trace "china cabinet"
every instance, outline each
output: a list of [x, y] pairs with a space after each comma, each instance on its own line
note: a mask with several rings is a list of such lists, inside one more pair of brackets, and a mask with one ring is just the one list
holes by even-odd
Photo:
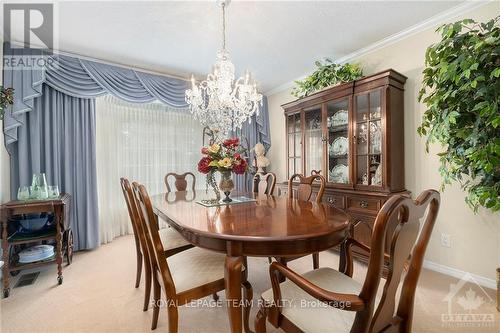
[[[391, 69], [350, 82], [331, 87], [282, 106], [285, 110], [287, 145], [286, 149], [288, 178], [297, 173], [308, 175], [317, 170], [328, 180], [323, 201], [348, 212], [352, 218], [351, 233], [356, 240], [368, 244], [371, 239], [371, 232], [376, 214], [386, 200], [394, 193], [407, 194], [404, 185], [404, 107], [403, 99], [406, 77]], [[285, 183], [279, 185], [280, 193], [284, 195], [287, 190]], [[366, 260], [368, 256], [361, 252], [356, 252], [357, 257]]]

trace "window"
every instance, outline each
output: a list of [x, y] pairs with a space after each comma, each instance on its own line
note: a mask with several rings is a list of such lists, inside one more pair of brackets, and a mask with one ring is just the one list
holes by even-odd
[[169, 172], [183, 173], [189, 171], [193, 172], [197, 177], [197, 187], [204, 188], [204, 178], [197, 170], [197, 164], [201, 156], [200, 151], [202, 144], [202, 132], [203, 128], [199, 122], [193, 118], [187, 109], [175, 109], [160, 103], [137, 104], [126, 102], [108, 95], [96, 99], [96, 114], [97, 174], [99, 205], [99, 212], [101, 243], [106, 243], [118, 236], [132, 232], [127, 211], [119, 181], [120, 177], [125, 177], [132, 181], [137, 181], [146, 186], [150, 195], [158, 194], [166, 191], [164, 180], [165, 174]]

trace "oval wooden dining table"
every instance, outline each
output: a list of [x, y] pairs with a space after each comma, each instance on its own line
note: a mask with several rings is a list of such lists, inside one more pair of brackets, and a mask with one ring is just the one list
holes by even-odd
[[196, 246], [226, 254], [225, 273], [226, 294], [231, 332], [241, 332], [243, 328], [241, 282], [243, 264], [248, 256], [279, 257], [291, 257], [309, 254], [329, 249], [339, 244], [347, 237], [349, 226], [349, 219], [346, 213], [327, 204], [320, 204], [279, 197], [265, 195], [261, 196], [251, 193], [238, 193], [234, 197], [243, 196], [256, 200], [251, 202], [227, 204], [210, 208], [202, 205], [198, 201], [208, 198], [204, 190], [193, 192], [174, 192], [152, 196], [153, 207], [156, 215], [171, 225], [188, 241]]

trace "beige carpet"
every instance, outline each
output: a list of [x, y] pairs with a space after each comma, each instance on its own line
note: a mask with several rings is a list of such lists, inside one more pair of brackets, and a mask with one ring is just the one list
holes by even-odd
[[[12, 289], [10, 297], [1, 301], [1, 332], [94, 332], [150, 332], [151, 311], [142, 312], [143, 285], [136, 290], [133, 285], [135, 278], [135, 259], [133, 237], [126, 235], [94, 251], [75, 253], [73, 264], [64, 268], [64, 284], [57, 286], [55, 266], [50, 266], [42, 271], [34, 285]], [[476, 285], [468, 283], [452, 297], [449, 313], [446, 299], [451, 283], [457, 283], [457, 280], [431, 271], [423, 271], [416, 295], [413, 332], [500, 332], [500, 315], [495, 309], [495, 291], [487, 289], [486, 294]], [[221, 307], [182, 307], [179, 312], [179, 332], [228, 332], [228, 320], [225, 308]], [[270, 286], [267, 270], [267, 258], [249, 258], [250, 280], [254, 288], [254, 300]], [[442, 314], [475, 314], [476, 323], [442, 322]], [[320, 262], [322, 266], [338, 267], [338, 257], [333, 253], [321, 253]], [[311, 268], [311, 257], [306, 257], [291, 263], [291, 267], [301, 273]], [[167, 332], [167, 314], [161, 311], [157, 332]], [[363, 265], [355, 265], [355, 279], [362, 281], [365, 270]], [[252, 312], [252, 322], [256, 312], [255, 307]], [[280, 331], [269, 327], [268, 332]], [[486, 315], [479, 318], [478, 314]]]

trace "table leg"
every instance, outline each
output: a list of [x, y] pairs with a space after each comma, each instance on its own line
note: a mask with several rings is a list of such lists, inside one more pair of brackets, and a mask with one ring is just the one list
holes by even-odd
[[243, 257], [239, 256], [235, 257], [227, 255], [225, 261], [225, 288], [231, 331], [233, 333], [242, 333], [242, 305], [241, 282], [243, 261]]
[[9, 296], [10, 292], [9, 279], [10, 278], [9, 273], [9, 255], [8, 234], [8, 230], [7, 223], [3, 222], [2, 223], [2, 247], [3, 253], [2, 255], [4, 263], [3, 268], [3, 294], [4, 298], [10, 297]]

